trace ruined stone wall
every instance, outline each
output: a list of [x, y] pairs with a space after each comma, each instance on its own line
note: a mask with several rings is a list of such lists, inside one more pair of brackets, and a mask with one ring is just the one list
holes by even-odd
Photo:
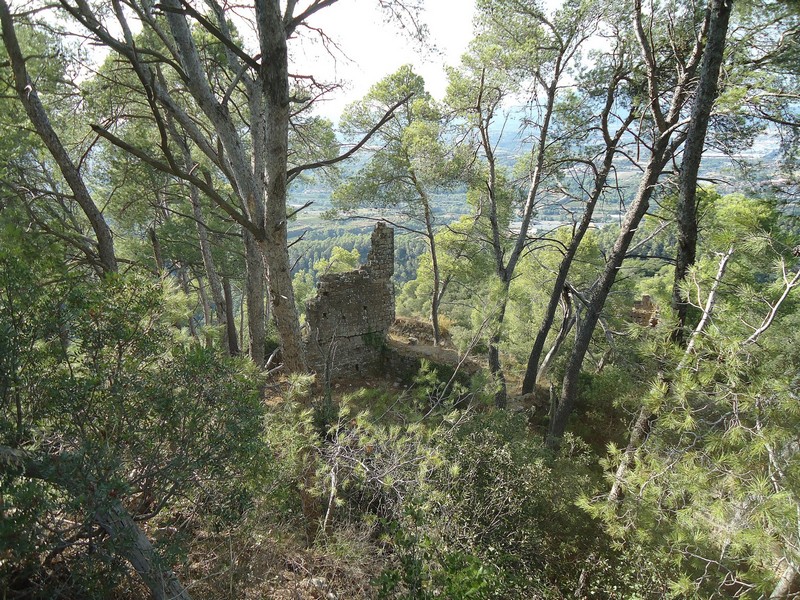
[[640, 326], [656, 326], [658, 323], [658, 307], [654, 304], [650, 295], [643, 295], [642, 300], [640, 301], [634, 301], [634, 305], [631, 314], [631, 319]]
[[326, 364], [330, 365], [330, 378], [362, 375], [376, 371], [380, 365], [380, 351], [389, 329], [395, 318], [394, 288], [391, 280], [394, 270], [394, 231], [383, 223], [378, 223], [372, 235], [370, 252], [366, 263], [357, 270], [339, 274], [321, 275], [317, 288], [317, 296], [306, 304], [306, 314], [309, 331], [306, 347], [309, 366], [321, 377], [325, 375]]

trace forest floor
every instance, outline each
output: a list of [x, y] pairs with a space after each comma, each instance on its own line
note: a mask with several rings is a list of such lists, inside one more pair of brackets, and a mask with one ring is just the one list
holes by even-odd
[[[195, 596], [214, 599], [236, 596], [247, 599], [264, 598], [303, 600], [367, 599], [376, 597], [375, 580], [392, 560], [381, 552], [382, 545], [370, 528], [351, 524], [318, 536], [311, 546], [303, 536], [300, 513], [283, 522], [274, 520], [276, 507], [259, 506], [255, 512], [263, 512], [272, 525], [262, 532], [255, 529], [215, 533], [197, 543], [189, 557]], [[489, 370], [485, 358], [481, 356], [463, 358], [447, 334], [438, 346], [434, 345], [430, 324], [425, 321], [400, 317], [387, 335], [387, 344], [394, 351], [415, 359], [427, 359], [436, 364], [462, 371], [469, 376]], [[412, 399], [414, 384], [405, 383], [397, 373], [384, 373], [337, 380], [332, 385], [331, 393], [334, 403], [349, 402], [355, 411], [369, 410], [384, 414], [394, 414], [404, 397]], [[527, 397], [513, 395], [522, 382], [509, 381], [509, 410], [527, 413], [532, 434], [539, 428], [549, 405], [548, 389], [542, 388]], [[265, 400], [274, 408], [286, 401], [277, 391]], [[228, 565], [210, 574], [204, 564], [218, 564], [220, 559]], [[474, 408], [480, 411], [493, 409], [490, 401]]]

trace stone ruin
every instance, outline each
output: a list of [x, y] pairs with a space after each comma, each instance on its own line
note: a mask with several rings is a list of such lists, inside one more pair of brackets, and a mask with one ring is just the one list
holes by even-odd
[[658, 323], [658, 307], [652, 300], [651, 295], [643, 295], [641, 301], [635, 301], [631, 313], [631, 319], [637, 324], [641, 326], [646, 326], [655, 327]]
[[327, 372], [329, 379], [370, 374], [379, 370], [381, 362], [381, 353], [388, 331], [395, 319], [394, 287], [391, 279], [394, 272], [394, 231], [381, 222], [376, 227], [371, 238], [371, 248], [366, 263], [356, 270], [339, 274], [320, 275], [316, 297], [306, 303], [306, 315], [309, 333], [306, 345], [308, 365], [322, 379]]

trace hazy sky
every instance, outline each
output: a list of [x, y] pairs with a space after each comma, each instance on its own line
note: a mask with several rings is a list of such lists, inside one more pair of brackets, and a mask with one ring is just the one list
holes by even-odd
[[428, 90], [437, 98], [443, 97], [447, 85], [442, 65], [457, 65], [472, 36], [472, 19], [474, 11], [474, 0], [428, 0], [423, 18], [430, 30], [430, 41], [439, 51], [426, 51], [403, 35], [396, 23], [387, 23], [374, 0], [341, 0], [334, 5], [319, 12], [309, 21], [309, 25], [324, 30], [341, 49], [335, 61], [317, 41], [318, 35], [306, 32], [307, 39], [293, 41], [290, 45], [294, 64], [290, 69], [294, 72], [303, 74], [312, 73], [324, 80], [336, 80], [345, 83], [346, 89], [335, 93], [335, 99], [319, 104], [318, 112], [336, 120], [345, 104], [363, 96], [372, 85], [404, 64], [413, 63], [416, 72], [424, 77]]

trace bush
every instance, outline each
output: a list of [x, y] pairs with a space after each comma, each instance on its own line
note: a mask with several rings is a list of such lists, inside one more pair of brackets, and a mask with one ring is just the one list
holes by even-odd
[[492, 598], [562, 597], [586, 586], [588, 582], [614, 575], [600, 569], [601, 557], [613, 554], [608, 540], [597, 523], [587, 519], [576, 503], [581, 495], [601, 485], [599, 474], [592, 472], [594, 458], [586, 446], [574, 438], [566, 437], [561, 454], [554, 456], [528, 431], [525, 416], [504, 411], [472, 416], [442, 442], [441, 450], [444, 459], [423, 496], [427, 499], [422, 506], [429, 528], [452, 553], [475, 557], [494, 572]]
[[[245, 361], [227, 358], [186, 335], [174, 324], [185, 320], [185, 299], [165, 282], [153, 282], [134, 275], [114, 276], [93, 284], [32, 269], [4, 256], [0, 287], [7, 291], [0, 299], [0, 329], [8, 334], [0, 348], [0, 381], [15, 401], [0, 406], [0, 444], [30, 458], [39, 468], [38, 480], [21, 477], [19, 472], [3, 471], [3, 525], [0, 529], [0, 543], [10, 554], [0, 568], [0, 586], [23, 586], [34, 598], [57, 595], [108, 598], [129, 567], [119, 559], [119, 546], [95, 520], [111, 505], [122, 506], [138, 521], [152, 520], [170, 533], [159, 547], [166, 551], [198, 518], [214, 528], [239, 519], [251, 502], [252, 480], [267, 460], [259, 437], [262, 417], [258, 375]], [[180, 544], [159, 555], [166, 564], [175, 564], [181, 557]], [[57, 283], [43, 285], [44, 278]]]

